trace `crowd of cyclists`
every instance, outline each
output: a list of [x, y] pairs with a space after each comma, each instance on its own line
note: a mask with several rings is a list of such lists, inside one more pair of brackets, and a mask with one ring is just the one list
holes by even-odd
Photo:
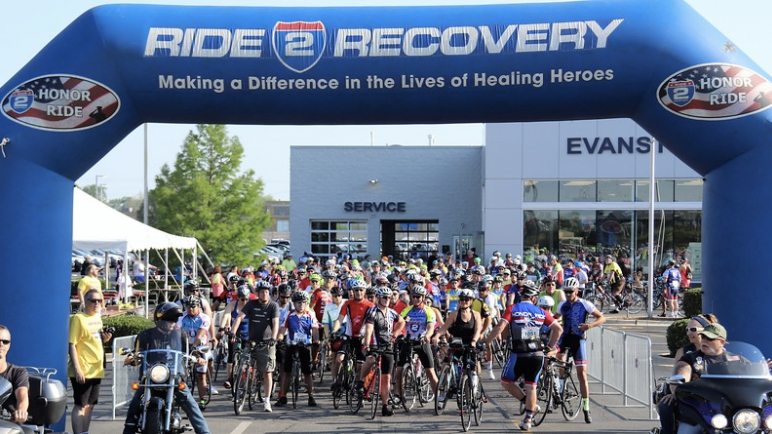
[[[212, 290], [210, 304], [195, 279], [186, 280], [181, 305], [184, 314], [177, 323], [195, 346], [206, 345], [223, 358], [209, 355], [208, 366], [201, 366], [197, 375], [199, 407], [203, 412], [212, 392], [230, 396], [238, 413], [245, 402], [261, 406], [265, 413], [297, 401], [298, 382], [304, 383], [308, 406], [317, 406], [313, 376], [329, 375], [333, 399], [344, 397], [352, 411], [370, 402], [375, 416], [375, 403], [381, 401], [380, 415], [390, 417], [398, 406], [407, 410], [414, 382], [425, 389], [419, 400], [441, 402], [464, 393], [448, 387], [446, 375], [439, 375], [457, 353], [471, 354], [474, 360], [470, 391], [480, 390], [469, 408], [458, 404], [461, 414], [489, 401], [480, 381], [482, 375], [495, 380], [494, 359], [502, 366], [500, 377], [502, 388], [522, 403], [521, 430], [530, 430], [538, 413], [549, 411], [539, 406], [537, 385], [548, 360], [574, 361], [580, 393], [576, 398], [586, 423], [591, 423], [585, 342], [587, 329], [604, 324], [605, 316], [581, 295], [588, 286], [598, 283], [609, 289], [618, 304], [611, 314], [625, 307], [619, 294], [627, 280], [613, 255], [562, 262], [550, 255], [525, 264], [520, 257], [495, 253], [486, 267], [478, 257], [461, 262], [437, 258], [426, 264], [423, 259], [359, 261], [345, 257], [326, 260], [304, 256], [291, 270], [280, 264], [263, 263], [258, 269], [232, 267], [229, 272], [214, 279], [223, 283]], [[258, 378], [244, 378], [247, 373], [237, 360], [242, 352], [250, 351], [250, 360]], [[673, 263], [666, 273], [676, 298], [681, 277]], [[214, 385], [212, 371], [227, 363], [225, 380]], [[420, 361], [422, 380], [416, 379], [413, 365]]]

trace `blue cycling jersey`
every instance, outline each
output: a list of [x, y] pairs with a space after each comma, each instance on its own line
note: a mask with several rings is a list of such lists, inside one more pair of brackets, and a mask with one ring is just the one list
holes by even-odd
[[581, 337], [586, 338], [584, 331], [580, 330], [579, 326], [587, 321], [588, 316], [592, 314], [596, 309], [592, 303], [579, 297], [573, 304], [567, 300], [560, 303], [558, 307], [556, 315], [560, 315], [563, 322], [563, 336], [569, 334]]

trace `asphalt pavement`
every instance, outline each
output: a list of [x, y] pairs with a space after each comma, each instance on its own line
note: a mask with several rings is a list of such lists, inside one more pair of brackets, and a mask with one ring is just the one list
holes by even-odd
[[[222, 383], [217, 384], [222, 393], [212, 397], [212, 401], [204, 413], [212, 433], [219, 434], [264, 433], [330, 434], [335, 433], [451, 433], [462, 432], [461, 420], [455, 405], [449, 404], [443, 415], [436, 416], [431, 403], [407, 413], [400, 409], [391, 417], [382, 417], [379, 412], [374, 420], [370, 420], [364, 408], [354, 416], [344, 409], [334, 410], [329, 390], [330, 380], [326, 378], [315, 394], [318, 406], [314, 408], [307, 407], [305, 397], [301, 396], [296, 410], [291, 407], [275, 408], [272, 413], [263, 412], [262, 408], [250, 410], [246, 407], [241, 416], [235, 416], [229, 392], [222, 389]], [[602, 386], [599, 381], [591, 379], [590, 391], [593, 422], [586, 425], [581, 414], [573, 421], [566, 421], [560, 412], [547, 414], [545, 421], [530, 431], [542, 433], [567, 433], [584, 432], [607, 433], [648, 433], [658, 422], [647, 407], [638, 405], [626, 406], [622, 396]], [[490, 380], [483, 374], [485, 391], [490, 401], [484, 405], [482, 423], [478, 426], [472, 425], [470, 431], [477, 433], [494, 433], [519, 431], [518, 424], [522, 418], [519, 414], [519, 404], [502, 389], [498, 380]], [[668, 353], [664, 332], [672, 320], [650, 320], [643, 318], [625, 318], [618, 315], [608, 315], [607, 327], [649, 337], [652, 344], [654, 378], [669, 375], [674, 360], [661, 355]], [[104, 380], [99, 402], [94, 411], [89, 434], [116, 434], [122, 431], [125, 407], [118, 410], [116, 420], [111, 420], [111, 376]], [[66, 430], [71, 431], [68, 413]], [[108, 374], [111, 367], [108, 363]]]

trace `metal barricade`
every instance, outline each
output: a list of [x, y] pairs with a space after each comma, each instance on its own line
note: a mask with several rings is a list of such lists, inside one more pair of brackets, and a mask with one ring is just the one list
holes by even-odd
[[124, 366], [125, 356], [119, 354], [120, 348], [133, 346], [136, 335], [113, 338], [112, 351], [112, 420], [116, 420], [116, 410], [130, 402], [135, 392], [131, 388], [131, 382], [138, 379], [139, 367], [131, 366]]
[[589, 330], [586, 345], [589, 360], [588, 369], [588, 376], [596, 380], [601, 386], [601, 395], [621, 395], [622, 399], [621, 405], [604, 405], [608, 408], [623, 407], [629, 408], [634, 407], [648, 409], [648, 419], [657, 419], [651, 392], [651, 386], [653, 382], [653, 372], [651, 346], [651, 340], [645, 336], [630, 334], [603, 326]]

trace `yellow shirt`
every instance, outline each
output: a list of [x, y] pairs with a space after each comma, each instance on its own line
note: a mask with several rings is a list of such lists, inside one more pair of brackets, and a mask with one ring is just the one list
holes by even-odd
[[[104, 357], [104, 353], [101, 336], [100, 332], [103, 326], [100, 314], [89, 316], [84, 312], [79, 312], [70, 317], [69, 339], [69, 343], [75, 345], [80, 368], [86, 379], [104, 378], [104, 369], [103, 365]], [[68, 376], [74, 379], [75, 375], [74, 365], [71, 360], [68, 365]]]
[[78, 286], [78, 291], [81, 301], [86, 292], [91, 289], [98, 289], [101, 297], [102, 293], [101, 282], [98, 278], [89, 276], [85, 276], [80, 279]]

